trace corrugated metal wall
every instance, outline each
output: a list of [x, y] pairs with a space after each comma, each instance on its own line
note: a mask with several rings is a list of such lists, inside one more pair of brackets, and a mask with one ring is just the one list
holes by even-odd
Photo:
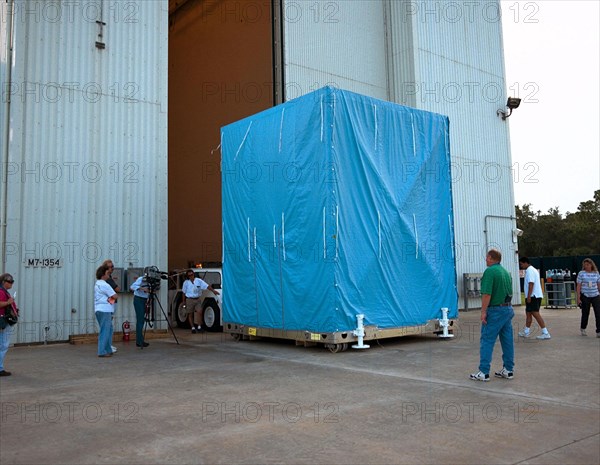
[[[287, 2], [298, 6], [286, 8], [285, 87], [305, 93], [327, 83], [328, 78], [335, 85], [361, 93], [449, 116], [451, 124], [451, 150], [453, 161], [453, 191], [457, 254], [456, 258], [458, 286], [462, 297], [462, 274], [484, 271], [486, 248], [498, 247], [504, 254], [503, 265], [511, 272], [514, 279], [515, 302], [518, 302], [518, 266], [513, 231], [515, 227], [514, 212], [513, 176], [509, 142], [508, 121], [502, 121], [495, 112], [507, 102], [499, 2], [470, 3], [388, 0], [368, 1], [347, 1]], [[314, 16], [316, 12], [329, 11], [328, 22], [322, 16]], [[440, 249], [431, 253], [439, 253], [440, 259], [447, 259], [447, 252]], [[427, 173], [433, 183], [440, 173]], [[297, 11], [298, 21], [291, 21], [290, 16]]]
[[388, 100], [387, 67], [387, 53], [384, 3], [378, 0], [326, 1], [293, 1], [283, 0], [285, 73], [285, 99], [289, 100], [327, 85], [348, 90]]
[[506, 90], [500, 8], [496, 1], [466, 5], [454, 2], [413, 2], [392, 19], [394, 25], [410, 24], [413, 32], [415, 79], [404, 86], [419, 108], [448, 115], [451, 122], [451, 150], [453, 161], [453, 192], [456, 232], [458, 284], [462, 294], [462, 273], [476, 273], [485, 270], [484, 257], [488, 248], [495, 247], [503, 252], [503, 265], [512, 273], [515, 301], [520, 303], [518, 272], [517, 245], [513, 240], [513, 231], [516, 227], [508, 121], [504, 121], [495, 114], [506, 102]]
[[[6, 270], [15, 275], [17, 300], [23, 313], [16, 342], [64, 340], [70, 335], [94, 331], [93, 295], [94, 271], [105, 258], [112, 258], [117, 267], [141, 267], [152, 264], [164, 269], [167, 263], [167, 44], [168, 12], [167, 1], [144, 2], [15, 2], [15, 65], [12, 71], [10, 126], [8, 157]], [[118, 329], [124, 319], [135, 320], [130, 296], [118, 303], [115, 325]], [[60, 259], [61, 267], [28, 267], [29, 259]], [[105, 49], [97, 48], [96, 42], [105, 43]]]
[[[17, 342], [67, 339], [70, 334], [89, 332], [94, 325], [92, 290], [95, 270], [102, 260], [111, 257], [118, 267], [156, 265], [164, 269], [167, 264], [167, 70], [168, 0], [137, 2], [53, 2], [19, 0], [15, 2], [14, 67], [8, 81], [5, 21], [0, 36], [3, 42], [0, 72], [6, 96], [11, 98], [10, 115], [4, 103], [0, 120], [10, 117], [10, 131], [2, 127], [2, 165], [7, 204], [6, 269], [16, 276], [17, 299], [23, 311]], [[450, 116], [459, 289], [462, 273], [483, 271], [485, 248], [494, 245], [505, 251], [504, 264], [517, 276], [516, 258], [509, 258], [516, 245], [512, 240], [514, 210], [508, 125], [495, 115], [506, 100], [500, 19], [494, 17], [495, 1], [480, 4], [449, 2], [363, 0], [334, 2], [283, 0], [285, 91], [288, 100], [328, 84]], [[28, 259], [62, 259], [60, 268], [27, 267]], [[120, 302], [116, 326], [125, 318], [134, 319], [129, 297]], [[106, 44], [106, 49], [96, 48], [96, 41]], [[1, 4], [6, 19], [6, 1]]]

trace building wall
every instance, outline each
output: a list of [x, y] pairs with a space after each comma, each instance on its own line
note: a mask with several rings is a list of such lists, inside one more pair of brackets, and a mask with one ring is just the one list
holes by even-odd
[[[302, 22], [286, 20], [285, 65], [286, 90], [290, 88], [290, 83], [303, 83], [297, 89], [305, 93], [320, 85], [328, 84], [449, 116], [452, 162], [452, 180], [455, 221], [457, 284], [462, 298], [462, 273], [475, 273], [484, 271], [486, 248], [495, 247], [503, 251], [503, 264], [511, 273], [514, 279], [515, 302], [518, 302], [518, 265], [513, 231], [516, 227], [508, 121], [502, 121], [495, 112], [507, 102], [501, 25], [498, 1], [478, 3], [373, 0], [368, 2], [311, 2], [306, 4]], [[428, 252], [439, 256], [440, 260], [453, 259], [443, 247]], [[429, 182], [435, 182], [440, 173], [425, 173]], [[325, 21], [323, 13], [316, 22], [314, 11], [330, 12]], [[472, 301], [471, 307], [480, 303]]]
[[500, 9], [498, 1], [467, 5], [453, 2], [417, 2], [395, 18], [394, 24], [412, 24], [415, 71], [414, 88], [406, 83], [404, 88], [415, 94], [415, 103], [419, 108], [448, 115], [451, 122], [451, 146], [454, 208], [455, 212], [458, 284], [462, 293], [462, 273], [478, 273], [486, 267], [484, 259], [487, 248], [496, 247], [503, 252], [503, 265], [512, 273], [514, 301], [520, 303], [516, 236], [512, 235], [516, 227], [514, 205], [513, 179], [508, 120], [504, 121], [495, 114], [507, 100]]
[[[2, 132], [9, 142], [2, 154], [7, 171], [6, 192], [7, 209], [6, 218], [5, 270], [15, 275], [16, 299], [22, 311], [16, 342], [67, 340], [69, 335], [94, 332], [95, 324], [93, 298], [95, 270], [105, 258], [112, 258], [117, 267], [167, 266], [167, 43], [168, 12], [166, 1], [105, 3], [28, 1], [14, 3], [14, 63], [11, 80], [7, 85], [11, 99], [9, 132]], [[118, 329], [124, 319], [134, 320], [131, 297], [127, 296], [118, 303], [115, 325]], [[27, 266], [34, 259], [59, 261], [60, 266]], [[105, 43], [105, 49], [97, 48], [96, 42]], [[106, 23], [100, 29], [97, 19]]]
[[384, 4], [381, 0], [325, 1], [293, 1], [283, 0], [284, 34], [285, 83], [284, 87], [286, 101], [328, 85], [388, 100], [387, 56], [385, 14]]
[[[167, 0], [136, 2], [50, 2], [33, 0], [14, 2], [14, 64], [9, 69], [7, 2], [2, 2], [0, 73], [4, 90], [0, 117], [2, 182], [0, 220], [6, 227], [3, 268], [16, 276], [17, 300], [23, 311], [16, 342], [62, 340], [95, 327], [92, 294], [95, 268], [107, 257], [123, 268], [153, 265], [166, 270], [169, 238], [186, 226], [167, 213], [171, 200], [167, 184], [183, 186], [170, 194], [189, 198], [195, 168], [180, 171], [167, 163], [167, 111], [171, 112], [180, 132], [171, 134], [170, 151], [180, 153], [179, 166], [185, 166], [196, 144], [205, 155], [218, 146], [217, 127], [270, 106], [277, 67], [268, 5], [263, 2], [210, 3], [212, 20], [176, 21], [169, 38]], [[287, 101], [327, 84], [450, 116], [458, 274], [460, 291], [462, 273], [483, 271], [485, 248], [495, 245], [505, 252], [504, 262], [516, 279], [514, 216], [508, 124], [495, 116], [506, 100], [500, 20], [493, 17], [495, 1], [477, 5], [452, 2], [365, 0], [343, 2], [282, 0], [284, 91]], [[221, 190], [216, 162], [205, 175], [216, 180], [196, 201], [200, 211], [208, 212], [209, 238], [199, 240], [210, 244], [209, 257], [218, 256], [220, 219], [216, 220], [220, 206], [215, 189]], [[168, 105], [167, 80], [191, 86], [204, 83], [204, 92], [175, 94], [177, 86], [171, 87], [176, 105]], [[189, 236], [179, 238], [172, 244], [174, 267], [187, 260]], [[116, 327], [125, 319], [134, 320], [130, 296], [119, 302]], [[29, 259], [60, 259], [61, 267], [27, 267]], [[173, 50], [175, 71], [167, 70], [168, 40], [184, 37]], [[201, 65], [185, 57], [201, 51], [206, 48]], [[228, 47], [213, 49], [216, 43], [229, 43]], [[198, 99], [206, 105], [194, 112]], [[97, 41], [105, 43], [105, 49], [96, 48]], [[197, 127], [207, 137], [194, 135]]]

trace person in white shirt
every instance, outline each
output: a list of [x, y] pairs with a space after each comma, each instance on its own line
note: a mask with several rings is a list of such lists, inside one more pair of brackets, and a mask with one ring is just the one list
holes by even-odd
[[576, 292], [578, 305], [582, 311], [580, 330], [582, 336], [587, 336], [586, 330], [588, 323], [590, 310], [590, 306], [593, 307], [595, 317], [596, 333], [596, 337], [600, 337], [600, 274], [596, 265], [592, 259], [588, 258], [583, 260], [582, 269], [577, 276], [577, 288]]
[[[219, 294], [213, 287], [201, 279], [195, 276], [194, 270], [189, 269], [186, 273], [186, 279], [182, 287], [183, 297], [182, 304], [186, 310], [188, 317], [188, 321], [191, 327], [191, 332], [195, 334], [195, 333], [204, 331], [201, 325], [203, 320], [203, 309], [202, 307], [203, 299], [201, 299], [203, 291], [208, 290], [217, 295]], [[198, 317], [195, 322], [194, 316]]]
[[111, 268], [107, 265], [103, 263], [96, 271], [96, 281], [94, 289], [94, 303], [95, 315], [99, 325], [98, 346], [98, 357], [111, 357], [113, 353], [111, 342], [112, 343], [113, 330], [112, 319], [114, 311], [114, 305], [118, 298], [117, 294], [114, 290], [107, 282], [110, 276]]
[[531, 266], [529, 259], [526, 257], [519, 258], [519, 265], [520, 269], [525, 270], [524, 289], [526, 300], [526, 324], [524, 329], [517, 334], [521, 337], [528, 338], [530, 335], [530, 329], [533, 319], [536, 320], [541, 329], [541, 334], [535, 338], [543, 340], [552, 338], [546, 327], [544, 320], [540, 314], [540, 309], [543, 295], [539, 273], [535, 267]]

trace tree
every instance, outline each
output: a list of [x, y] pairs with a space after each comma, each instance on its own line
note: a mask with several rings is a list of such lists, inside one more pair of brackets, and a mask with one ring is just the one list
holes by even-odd
[[572, 255], [584, 255], [596, 253], [600, 252], [600, 189], [594, 192], [594, 199], [586, 202], [581, 202], [576, 213], [568, 214], [565, 221], [571, 244]]
[[594, 192], [593, 200], [581, 202], [576, 213], [567, 213], [564, 218], [560, 213], [558, 207], [553, 208], [543, 215], [540, 211], [534, 212], [530, 204], [525, 204], [521, 207], [515, 206], [517, 226], [525, 232], [519, 240], [519, 251], [521, 255], [534, 256], [564, 256], [598, 254], [600, 250], [600, 189]]

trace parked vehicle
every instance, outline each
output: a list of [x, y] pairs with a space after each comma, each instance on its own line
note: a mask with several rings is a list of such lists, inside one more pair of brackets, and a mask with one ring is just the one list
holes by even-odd
[[[223, 296], [222, 281], [222, 270], [219, 268], [192, 268], [196, 276], [204, 281], [215, 289], [219, 289], [219, 295], [216, 295], [212, 292], [208, 290], [203, 291], [202, 296], [203, 317], [202, 326], [207, 330], [213, 332], [222, 331], [222, 300]], [[169, 315], [172, 323], [176, 323], [178, 327], [189, 328], [186, 312], [182, 305], [182, 298], [183, 294], [182, 289], [185, 278], [187, 270], [176, 270], [170, 274], [170, 283], [168, 296], [169, 302]]]

